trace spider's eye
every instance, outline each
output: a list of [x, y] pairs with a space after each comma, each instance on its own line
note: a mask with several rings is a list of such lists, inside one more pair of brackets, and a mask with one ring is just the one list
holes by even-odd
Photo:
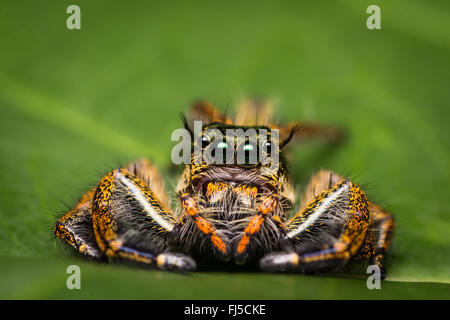
[[245, 164], [255, 164], [257, 163], [258, 155], [258, 149], [256, 145], [250, 142], [246, 141], [247, 142], [243, 145], [242, 150], [244, 152], [245, 158]]
[[272, 142], [268, 141], [264, 144], [264, 148], [267, 154], [270, 156], [272, 152]]
[[210, 143], [211, 142], [210, 138], [206, 136], [202, 136], [201, 143], [202, 148], [206, 148]]
[[225, 164], [230, 157], [231, 157], [230, 152], [232, 152], [232, 149], [228, 143], [223, 141], [219, 142], [217, 141], [214, 148], [211, 151], [211, 156], [216, 159], [215, 160], [217, 164]]
[[217, 148], [220, 149], [226, 150], [228, 148], [228, 144], [225, 142], [220, 142], [219, 144], [218, 142]]
[[254, 150], [254, 146], [250, 144], [246, 144], [245, 146], [244, 144], [243, 150], [247, 152], [250, 152]]

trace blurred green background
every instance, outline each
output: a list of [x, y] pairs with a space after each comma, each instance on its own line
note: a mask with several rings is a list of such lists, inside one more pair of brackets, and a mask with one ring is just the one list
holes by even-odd
[[[76, 298], [225, 299], [372, 298], [377, 299], [450, 298], [449, 137], [450, 3], [446, 1], [302, 1], [280, 2], [258, 1], [123, 2], [97, 1], [4, 1], [0, 3], [0, 239], [0, 298]], [[170, 274], [115, 265], [98, 265], [75, 257], [51, 236], [52, 223], [109, 169], [142, 156], [149, 157], [166, 173], [168, 189], [173, 189], [176, 180], [170, 169], [171, 132], [181, 124], [178, 114], [197, 98], [208, 99], [223, 109], [230, 108], [243, 97], [273, 98], [278, 102], [277, 116], [282, 120], [308, 120], [341, 125], [349, 130], [349, 139], [337, 148], [331, 148], [319, 141], [302, 145], [295, 149], [292, 166], [299, 193], [315, 170], [325, 168], [349, 175], [367, 188], [370, 197], [389, 209], [395, 216], [398, 225], [388, 262], [388, 277], [380, 290], [367, 290], [365, 277], [280, 275], [239, 272], [205, 272], [188, 275]], [[66, 267], [71, 264], [81, 265], [83, 290], [71, 291], [66, 288]], [[81, 30], [67, 30], [65, 9], [73, 3], [81, 7]], [[366, 9], [371, 3], [381, 6], [381, 30], [368, 30]]]

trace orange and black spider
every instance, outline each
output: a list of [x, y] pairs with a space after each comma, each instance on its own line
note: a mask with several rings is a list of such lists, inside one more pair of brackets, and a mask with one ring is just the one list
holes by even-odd
[[[320, 171], [311, 179], [301, 200], [302, 207], [297, 213], [287, 215], [296, 202], [292, 185], [288, 176], [288, 166], [283, 155], [288, 141], [292, 138], [299, 140], [319, 136], [331, 141], [339, 140], [342, 134], [339, 129], [313, 124], [288, 124], [283, 126], [270, 123], [271, 113], [269, 104], [247, 101], [241, 105], [234, 119], [224, 115], [208, 102], [198, 102], [191, 109], [191, 120], [203, 120], [199, 137], [193, 137], [188, 146], [202, 154], [212, 148], [214, 142], [208, 134], [212, 128], [224, 133], [228, 129], [267, 129], [263, 149], [249, 142], [261, 140], [259, 134], [253, 137], [246, 136], [236, 145], [226, 136], [215, 146], [234, 153], [234, 145], [248, 155], [249, 151], [257, 149], [262, 154], [276, 153], [279, 162], [277, 166], [257, 161], [252, 163], [244, 162], [205, 163], [197, 160], [194, 152], [184, 169], [177, 186], [178, 199], [176, 208], [170, 207], [160, 174], [148, 160], [143, 159], [112, 171], [102, 178], [97, 187], [87, 192], [73, 209], [59, 219], [54, 228], [55, 234], [79, 252], [94, 259], [118, 259], [136, 262], [166, 270], [177, 271], [191, 271], [196, 269], [199, 261], [233, 261], [237, 264], [258, 264], [262, 270], [273, 272], [296, 272], [311, 273], [332, 271], [356, 259], [367, 259], [378, 265], [384, 274], [383, 259], [395, 226], [392, 216], [368, 199], [360, 187], [348, 179], [330, 171]], [[278, 142], [271, 134], [271, 129], [278, 132]], [[191, 124], [185, 121], [185, 127], [190, 128]]]

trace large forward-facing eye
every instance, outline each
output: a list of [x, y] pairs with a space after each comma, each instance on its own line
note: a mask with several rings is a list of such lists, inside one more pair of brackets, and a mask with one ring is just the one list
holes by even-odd
[[233, 146], [231, 145], [227, 142], [226, 141], [214, 140], [211, 145], [210, 154], [213, 157], [216, 164], [224, 164], [233, 159]]
[[211, 140], [208, 136], [204, 135], [203, 135], [201, 139], [201, 146], [202, 148], [206, 148], [211, 142]]
[[256, 164], [258, 161], [258, 156], [259, 152], [258, 147], [256, 143], [248, 140], [246, 140], [238, 149], [238, 161], [242, 164]]
[[228, 146], [227, 142], [220, 142], [217, 144], [217, 148], [220, 150], [225, 150], [229, 147]]
[[268, 142], [264, 143], [264, 151], [268, 154], [266, 155], [271, 156], [273, 147], [273, 143], [270, 141], [266, 141]]

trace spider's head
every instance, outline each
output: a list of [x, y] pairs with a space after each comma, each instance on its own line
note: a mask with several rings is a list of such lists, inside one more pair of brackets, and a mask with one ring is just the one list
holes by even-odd
[[201, 192], [211, 181], [218, 182], [225, 182], [239, 185], [243, 184], [255, 186], [261, 191], [270, 192], [274, 191], [285, 177], [286, 173], [286, 167], [282, 152], [283, 147], [288, 143], [285, 141], [279, 142], [279, 131], [265, 126], [237, 126], [218, 122], [204, 125], [198, 133], [193, 135], [192, 150], [190, 169], [190, 183]]

